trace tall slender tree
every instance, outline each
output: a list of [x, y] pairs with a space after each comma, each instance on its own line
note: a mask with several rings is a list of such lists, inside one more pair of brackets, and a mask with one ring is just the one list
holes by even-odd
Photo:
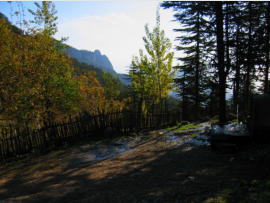
[[[204, 17], [205, 15], [206, 6], [205, 2], [164, 2], [161, 6], [165, 8], [169, 8], [173, 7], [175, 11], [178, 11], [174, 16], [176, 20], [181, 24], [183, 28], [179, 29], [174, 29], [174, 31], [186, 34], [175, 39], [180, 41], [180, 45], [175, 48], [184, 52], [187, 55], [178, 59], [184, 64], [182, 66], [178, 66], [180, 72], [185, 72], [175, 81], [181, 83], [177, 83], [184, 88], [189, 86], [191, 90], [187, 91], [183, 90], [185, 94], [189, 93], [190, 95], [191, 101], [183, 100], [183, 109], [186, 108], [185, 102], [191, 102], [194, 104], [193, 107], [194, 119], [197, 120], [199, 119], [199, 110], [201, 98], [203, 94], [204, 85], [203, 78], [206, 66], [207, 53], [211, 51], [214, 44], [213, 38], [209, 35], [209, 31], [210, 22]], [[182, 81], [186, 79], [186, 82]], [[182, 95], [184, 98], [184, 93]]]
[[41, 6], [38, 2], [34, 2], [34, 3], [37, 7], [38, 8], [36, 12], [32, 11], [33, 10], [29, 9], [28, 10], [31, 14], [35, 16], [34, 19], [36, 20], [30, 20], [30, 23], [33, 23], [40, 26], [41, 25], [43, 25], [43, 28], [42, 28], [46, 33], [50, 35], [54, 35], [57, 31], [57, 26], [56, 20], [59, 18], [56, 16], [57, 10], [55, 10], [55, 4], [50, 1], [42, 1], [42, 5]]
[[[147, 96], [152, 98], [153, 103], [160, 103], [160, 111], [162, 111], [162, 98], [169, 97], [169, 91], [173, 90], [173, 80], [175, 73], [175, 71], [172, 66], [173, 54], [170, 50], [172, 45], [169, 39], [165, 37], [164, 31], [160, 29], [160, 15], [157, 9], [156, 23], [156, 27], [154, 28], [152, 33], [150, 32], [147, 23], [145, 26], [146, 37], [142, 37], [145, 43], [145, 48], [149, 56], [143, 55], [143, 51], [140, 49], [140, 61], [138, 57], [133, 58], [132, 64], [133, 70], [129, 71], [133, 81], [133, 85], [136, 90], [140, 92], [139, 97], [144, 98]], [[143, 98], [140, 103], [143, 104], [144, 99]]]

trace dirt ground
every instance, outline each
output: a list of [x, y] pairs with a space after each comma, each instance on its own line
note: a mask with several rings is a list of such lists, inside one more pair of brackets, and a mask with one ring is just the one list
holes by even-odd
[[[13, 162], [0, 165], [0, 202], [124, 202], [227, 202], [269, 202], [270, 198], [268, 191], [270, 182], [264, 182], [270, 180], [270, 161], [269, 144], [249, 145], [238, 147], [226, 148], [215, 151], [211, 151], [210, 147], [205, 145], [182, 144], [164, 139], [164, 134], [169, 130], [161, 130], [151, 133], [130, 134], [129, 138], [123, 137], [116, 139], [141, 139], [140, 143], [132, 147], [124, 154], [103, 160], [91, 161], [87, 160], [87, 152], [102, 145], [110, 145], [115, 142], [116, 138], [103, 141], [84, 141], [73, 146], [51, 151], [46, 154], [35, 156], [30, 156]], [[193, 132], [177, 133], [178, 138], [190, 138]]]

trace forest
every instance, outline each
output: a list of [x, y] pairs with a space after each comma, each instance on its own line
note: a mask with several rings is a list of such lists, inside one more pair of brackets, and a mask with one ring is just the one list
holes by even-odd
[[[160, 8], [167, 9], [172, 8], [175, 12], [173, 20], [178, 21], [180, 25], [173, 30], [179, 33], [177, 51], [183, 51], [183, 57], [178, 58], [179, 63], [176, 67], [172, 65], [174, 55], [171, 41], [176, 39], [166, 39], [165, 31], [160, 29], [160, 14], [157, 8], [156, 21], [156, 27], [151, 31], [146, 23], [144, 41], [146, 53], [141, 49], [139, 56], [133, 56], [126, 79], [132, 83], [127, 86], [121, 83], [117, 77], [93, 66], [70, 57], [64, 50], [68, 49], [67, 38], [56, 40], [53, 36], [57, 31], [57, 19], [55, 5], [51, 2], [36, 3], [37, 11], [29, 10], [35, 20], [28, 22], [22, 19], [23, 11], [17, 11], [13, 13], [19, 20], [19, 28], [11, 23], [5, 15], [1, 14], [0, 27], [0, 126], [16, 125], [41, 127], [46, 121], [60, 122], [69, 117], [74, 118], [84, 111], [92, 115], [96, 115], [100, 113], [117, 112], [128, 110], [140, 115], [168, 112], [181, 109], [183, 120], [197, 121], [207, 116], [211, 117], [219, 114], [220, 123], [226, 121], [228, 113], [236, 113], [238, 104], [241, 111], [249, 112], [250, 94], [269, 94], [269, 13], [270, 3], [257, 1], [223, 2], [203, 2], [199, 1], [185, 2], [166, 1], [160, 4]], [[171, 91], [176, 93], [177, 99], [169, 95]], [[228, 92], [232, 94], [232, 98], [225, 100]], [[41, 28], [31, 27], [30, 23], [41, 26]]]
[[[226, 121], [226, 112], [236, 113], [238, 103], [240, 107], [240, 111], [249, 111], [250, 99], [250, 94], [262, 93], [266, 94], [269, 93], [269, 84], [268, 80], [269, 74], [269, 2], [256, 2], [252, 1], [246, 2], [242, 1], [240, 2], [163, 2], [161, 6], [166, 9], [173, 8], [176, 13], [174, 16], [176, 21], [179, 21], [181, 28], [177, 28], [173, 31], [184, 33], [176, 39], [180, 42], [177, 50], [182, 51], [187, 54], [179, 59], [182, 63], [177, 67], [182, 76], [175, 79], [180, 91], [179, 95], [182, 101], [183, 117], [190, 118], [191, 115], [196, 121], [205, 110], [208, 116], [219, 115], [220, 121]], [[231, 92], [233, 96], [229, 101], [225, 101], [225, 95], [227, 91]]]

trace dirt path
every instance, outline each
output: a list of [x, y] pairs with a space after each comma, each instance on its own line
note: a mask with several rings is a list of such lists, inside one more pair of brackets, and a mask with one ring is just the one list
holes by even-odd
[[[253, 191], [265, 191], [265, 185], [255, 185], [254, 180], [270, 180], [270, 154], [267, 145], [253, 146], [245, 146], [241, 148], [216, 151], [211, 151], [209, 146], [201, 146], [170, 141], [164, 138], [164, 134], [156, 133], [155, 136], [143, 135], [137, 136], [136, 139], [141, 139], [140, 143], [130, 147], [127, 152], [118, 156], [98, 161], [89, 161], [87, 152], [101, 146], [112, 144], [112, 141], [100, 142], [94, 144], [82, 144], [75, 148], [62, 149], [34, 158], [25, 159], [12, 163], [1, 165], [0, 172], [0, 202], [118, 202], [241, 202], [249, 202]], [[192, 133], [178, 133], [179, 138], [190, 138]]]

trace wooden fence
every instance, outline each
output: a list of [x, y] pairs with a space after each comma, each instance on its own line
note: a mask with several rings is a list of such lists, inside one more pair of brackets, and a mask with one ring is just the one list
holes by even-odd
[[172, 113], [139, 115], [135, 114], [131, 111], [127, 111], [121, 112], [96, 115], [94, 116], [85, 114], [74, 119], [70, 118], [68, 122], [55, 123], [45, 124], [40, 130], [30, 130], [27, 126], [23, 129], [18, 127], [11, 126], [3, 128], [0, 134], [0, 161], [6, 161], [11, 158], [15, 158], [21, 155], [29, 153], [37, 149], [49, 148], [55, 146], [62, 146], [80, 139], [84, 137], [89, 136], [96, 132], [101, 131], [109, 127], [116, 131], [120, 131], [124, 132], [138, 130], [145, 128], [149, 128], [158, 127], [167, 123], [176, 122], [181, 122], [181, 113], [180, 111]]

